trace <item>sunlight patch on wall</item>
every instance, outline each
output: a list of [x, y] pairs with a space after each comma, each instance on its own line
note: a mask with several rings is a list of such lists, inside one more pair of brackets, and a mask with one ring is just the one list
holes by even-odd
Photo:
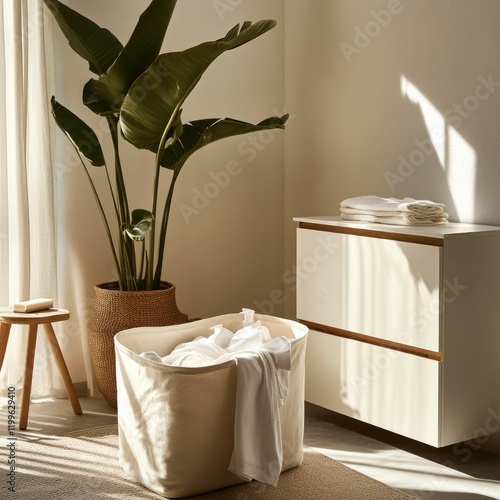
[[448, 183], [456, 208], [459, 220], [471, 222], [474, 218], [475, 194], [475, 182], [477, 174], [477, 155], [473, 147], [452, 127], [448, 125], [448, 156], [447, 175]]
[[474, 215], [475, 187], [477, 164], [477, 155], [474, 149], [457, 130], [457, 128], [447, 123], [446, 112], [442, 112], [424, 95], [422, 91], [402, 74], [400, 82], [402, 96], [419, 107], [428, 136], [431, 141], [442, 168], [445, 174], [448, 188], [456, 209], [459, 220], [471, 221]]
[[401, 91], [403, 96], [419, 107], [421, 112], [428, 135], [431, 140], [441, 165], [444, 168], [446, 164], [446, 121], [443, 115], [418, 88], [403, 76], [401, 76]]

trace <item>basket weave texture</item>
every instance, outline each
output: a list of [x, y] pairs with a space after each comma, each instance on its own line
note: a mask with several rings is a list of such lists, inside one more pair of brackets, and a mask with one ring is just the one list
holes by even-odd
[[97, 386], [107, 402], [113, 407], [117, 408], [116, 365], [115, 356], [114, 337], [117, 332], [131, 328], [140, 327], [165, 326], [180, 324], [188, 321], [188, 317], [177, 309], [174, 284], [162, 281], [162, 289], [149, 291], [120, 291], [115, 281], [98, 285], [94, 287], [94, 309], [88, 324], [88, 332], [89, 352], [96, 379]]

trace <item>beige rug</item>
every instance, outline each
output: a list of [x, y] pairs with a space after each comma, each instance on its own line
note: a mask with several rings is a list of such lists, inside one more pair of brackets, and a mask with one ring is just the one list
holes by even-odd
[[[123, 472], [118, 463], [117, 426], [113, 425], [30, 442], [18, 441], [16, 445], [16, 493], [5, 496], [27, 500], [110, 499], [162, 499], [158, 495], [137, 484]], [[254, 482], [238, 485], [190, 498], [198, 500], [249, 500], [253, 499], [272, 500], [330, 500], [334, 499], [349, 500], [407, 500], [411, 497], [363, 475], [309, 448], [305, 448], [304, 462], [301, 466], [282, 473], [277, 488]], [[5, 473], [2, 465], [2, 478]]]

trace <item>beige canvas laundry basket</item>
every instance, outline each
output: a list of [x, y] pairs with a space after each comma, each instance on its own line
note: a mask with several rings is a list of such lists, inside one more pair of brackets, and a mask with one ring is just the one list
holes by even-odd
[[[164, 365], [139, 356], [142, 352], [153, 351], [163, 357], [179, 344], [212, 334], [210, 327], [221, 324], [234, 333], [242, 327], [242, 314], [227, 314], [180, 325], [161, 327], [135, 328], [117, 333], [115, 337], [117, 379], [120, 465], [134, 480], [162, 496], [169, 498], [176, 498], [203, 493], [242, 482], [241, 478], [228, 471], [233, 448], [236, 393], [236, 362], [232, 360], [219, 364], [193, 368]], [[272, 337], [283, 336], [291, 339], [291, 365], [289, 391], [285, 402], [280, 409], [281, 431], [283, 454], [283, 471], [301, 465], [303, 457], [304, 408], [304, 364], [308, 328], [299, 323], [271, 316], [255, 314], [255, 318], [268, 328]]]

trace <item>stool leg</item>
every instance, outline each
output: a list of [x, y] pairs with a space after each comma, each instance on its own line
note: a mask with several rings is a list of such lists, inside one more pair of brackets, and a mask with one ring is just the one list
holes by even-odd
[[4, 323], [0, 323], [0, 371], [2, 367], [5, 355], [11, 327], [11, 324]]
[[51, 324], [49, 323], [43, 325], [48, 342], [53, 354], [67, 393], [71, 403], [73, 410], [76, 415], [82, 414], [82, 410], [77, 396], [68, 370], [58, 343], [55, 333]]
[[32, 384], [33, 366], [37, 336], [37, 324], [29, 324], [28, 340], [26, 354], [26, 361], [21, 404], [21, 411], [19, 425], [19, 429], [24, 430], [27, 428], [29, 410], [31, 389]]

